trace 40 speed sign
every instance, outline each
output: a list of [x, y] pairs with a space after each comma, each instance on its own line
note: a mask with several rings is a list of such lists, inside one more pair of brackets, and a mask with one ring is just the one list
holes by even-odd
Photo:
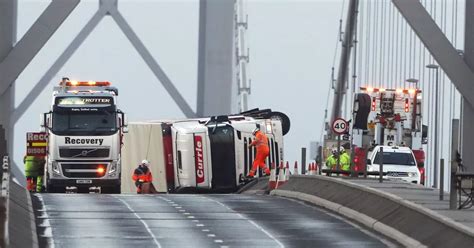
[[341, 118], [338, 118], [334, 120], [332, 124], [332, 128], [333, 132], [340, 135], [346, 133], [348, 129], [348, 122], [345, 120]]

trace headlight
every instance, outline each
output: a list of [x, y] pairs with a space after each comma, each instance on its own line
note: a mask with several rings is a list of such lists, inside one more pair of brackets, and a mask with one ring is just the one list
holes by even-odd
[[115, 173], [117, 169], [117, 164], [115, 163], [111, 163], [109, 171], [109, 174]]
[[417, 177], [418, 176], [416, 172], [409, 172], [408, 175], [410, 177]]
[[59, 166], [57, 162], [52, 162], [52, 168], [53, 172], [59, 175], [60, 173], [60, 171]]

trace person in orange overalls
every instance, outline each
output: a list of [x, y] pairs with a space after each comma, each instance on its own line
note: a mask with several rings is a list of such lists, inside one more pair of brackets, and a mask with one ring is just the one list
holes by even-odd
[[134, 170], [134, 172], [132, 176], [133, 181], [135, 181], [135, 184], [137, 188], [137, 194], [142, 194], [142, 187], [143, 183], [151, 183], [153, 179], [152, 177], [151, 170], [147, 167], [149, 167], [149, 161], [145, 160], [143, 160], [139, 166]]
[[255, 173], [258, 168], [259, 167], [263, 169], [265, 173], [265, 174], [269, 175], [270, 173], [270, 169], [266, 166], [265, 161], [269, 154], [268, 138], [266, 136], [258, 127], [253, 131], [253, 135], [255, 135], [255, 140], [249, 145], [249, 149], [250, 149], [254, 146], [255, 146], [257, 151], [255, 160], [254, 160], [252, 168], [247, 176], [248, 177], [254, 177]]

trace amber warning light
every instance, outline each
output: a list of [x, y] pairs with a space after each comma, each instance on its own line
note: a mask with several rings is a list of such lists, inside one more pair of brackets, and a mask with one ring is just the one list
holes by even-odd
[[105, 170], [106, 169], [102, 166], [99, 166], [97, 169], [97, 173], [101, 175], [104, 174]]
[[[65, 86], [71, 87], [82, 86], [110, 86], [111, 84], [110, 82], [106, 81], [100, 81], [102, 82], [96, 81], [67, 81], [65, 84]], [[62, 85], [62, 82], [59, 84]]]

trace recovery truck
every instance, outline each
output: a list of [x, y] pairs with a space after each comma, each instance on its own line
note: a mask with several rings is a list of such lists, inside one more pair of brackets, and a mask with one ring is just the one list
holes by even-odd
[[[267, 135], [270, 149], [270, 154], [266, 162], [269, 167], [273, 164], [278, 165], [284, 160], [283, 149], [283, 135], [289, 132], [290, 124], [289, 119], [285, 114], [268, 110], [260, 110], [256, 109], [236, 115], [215, 116], [206, 118], [166, 121], [156, 121], [145, 123], [130, 123], [130, 132], [125, 136], [124, 155], [125, 164], [135, 164], [141, 157], [133, 157], [141, 152], [145, 155], [147, 148], [141, 148], [139, 152], [137, 148], [142, 140], [148, 140], [149, 134], [153, 135], [147, 146], [156, 148], [146, 153], [155, 158], [150, 158], [152, 173], [156, 173], [156, 184], [159, 192], [234, 192], [248, 181], [245, 177], [250, 169], [256, 154], [255, 148], [247, 149], [253, 138], [252, 131], [258, 126]], [[134, 192], [134, 185], [130, 184], [124, 191]], [[126, 169], [131, 173], [134, 168], [130, 167]], [[154, 125], [158, 131], [153, 132]]]
[[47, 151], [45, 171], [45, 185], [47, 192], [65, 192], [66, 188], [74, 188], [79, 192], [88, 192], [91, 187], [100, 188], [102, 193], [120, 193], [121, 183], [121, 146], [123, 133], [127, 131], [126, 126], [125, 114], [117, 106], [117, 100], [118, 92], [117, 88], [111, 86], [110, 82], [101, 82], [89, 81], [83, 82], [71, 81], [67, 78], [63, 78], [58, 87], [54, 87], [52, 96], [52, 103], [50, 111], [42, 116], [42, 129], [48, 133]]
[[354, 120], [352, 132], [354, 155], [354, 163], [356, 171], [363, 171], [367, 163], [367, 171], [379, 171], [380, 148], [384, 149], [383, 155], [384, 161], [384, 170], [389, 178], [396, 178], [415, 183], [424, 183], [423, 167], [425, 155], [422, 146], [426, 137], [426, 132], [423, 132], [422, 117], [422, 92], [418, 89], [390, 89], [366, 87], [361, 87], [361, 93], [356, 94], [354, 106]]

